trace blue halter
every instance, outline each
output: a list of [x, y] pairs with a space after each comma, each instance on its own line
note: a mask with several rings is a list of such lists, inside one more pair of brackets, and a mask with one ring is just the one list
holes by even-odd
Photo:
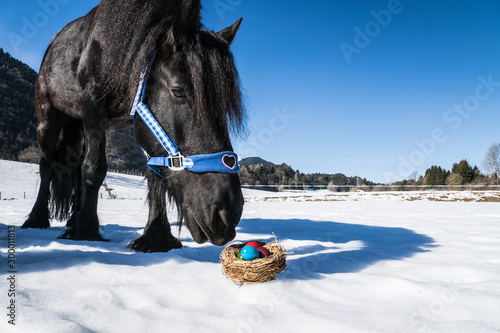
[[159, 142], [168, 153], [169, 156], [152, 157], [141, 147], [147, 159], [147, 166], [158, 175], [163, 178], [159, 171], [159, 167], [166, 167], [172, 170], [177, 171], [186, 169], [192, 172], [201, 173], [207, 172], [230, 173], [237, 173], [241, 170], [238, 164], [238, 155], [231, 151], [227, 151], [210, 154], [201, 154], [184, 157], [179, 151], [178, 147], [171, 137], [167, 134], [155, 118], [147, 106], [143, 101], [146, 89], [147, 80], [151, 66], [155, 56], [154, 54], [150, 61], [141, 74], [141, 78], [132, 108], [130, 114], [135, 122], [135, 114], [138, 113], [141, 118], [151, 131]]

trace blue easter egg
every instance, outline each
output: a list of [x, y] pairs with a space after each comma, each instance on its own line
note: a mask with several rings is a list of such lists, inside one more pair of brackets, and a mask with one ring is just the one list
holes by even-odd
[[255, 247], [249, 246], [244, 246], [241, 250], [240, 252], [241, 256], [242, 259], [248, 261], [253, 260], [259, 258], [259, 252]]

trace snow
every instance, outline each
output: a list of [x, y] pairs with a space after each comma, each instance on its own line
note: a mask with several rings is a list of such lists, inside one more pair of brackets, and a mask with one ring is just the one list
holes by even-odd
[[334, 194], [324, 191], [300, 193], [273, 193], [244, 189], [246, 201], [243, 218], [238, 227], [237, 241], [260, 239], [270, 242], [275, 237], [292, 253], [287, 258], [288, 269], [266, 284], [237, 286], [223, 275], [219, 259], [222, 248], [208, 244], [197, 245], [184, 227], [179, 237], [186, 247], [166, 253], [145, 254], [128, 251], [127, 244], [143, 231], [147, 216], [145, 201], [146, 186], [140, 177], [110, 174], [106, 182], [120, 200], [110, 200], [105, 189], [99, 204], [99, 213], [107, 242], [80, 242], [56, 239], [65, 226], [62, 222], [54, 222], [48, 230], [16, 230], [16, 326], [9, 325], [6, 314], [8, 305], [7, 240], [8, 226], [21, 226], [34, 201], [38, 184], [37, 166], [0, 160], [0, 189], [2, 196], [0, 203], [0, 241], [2, 268], [0, 272], [0, 307], [4, 309], [0, 322], [0, 332], [127, 332], [136, 331], [159, 332], [300, 332], [304, 331], [353, 332], [499, 332], [500, 325], [500, 202], [482, 202], [484, 197], [498, 197], [498, 192], [427, 193], [423, 192]]
[[300, 191], [268, 192], [244, 188], [243, 191], [246, 197], [246, 202], [275, 201], [273, 202], [286, 201], [296, 202], [311, 201], [412, 201], [419, 200], [442, 201], [487, 201], [500, 202], [500, 191], [441, 191], [437, 190], [413, 191], [406, 191], [400, 192], [396, 191], [386, 192], [366, 192], [362, 191], [344, 192], [331, 192], [327, 190], [311, 191]]

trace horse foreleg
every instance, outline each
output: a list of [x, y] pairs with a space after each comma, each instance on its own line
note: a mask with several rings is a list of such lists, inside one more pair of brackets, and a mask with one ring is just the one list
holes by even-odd
[[155, 252], [166, 252], [172, 249], [181, 248], [182, 246], [181, 242], [172, 235], [170, 225], [168, 221], [167, 214], [166, 194], [164, 189], [158, 176], [149, 170], [147, 171], [148, 189], [148, 193], [149, 215], [147, 224], [144, 231], [143, 235], [135, 239], [129, 244], [129, 248], [139, 252], [144, 252], [148, 253]]

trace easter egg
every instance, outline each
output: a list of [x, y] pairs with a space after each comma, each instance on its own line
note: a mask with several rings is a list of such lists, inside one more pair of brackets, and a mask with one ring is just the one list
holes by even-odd
[[252, 241], [247, 243], [246, 242], [245, 246], [250, 246], [256, 248], [261, 247], [261, 246], [258, 242]]
[[270, 252], [267, 248], [263, 247], [258, 247], [257, 249], [261, 256], [262, 257], [266, 257], [270, 256]]
[[240, 252], [241, 256], [242, 259], [248, 261], [253, 260], [259, 258], [259, 252], [255, 247], [249, 246], [244, 246], [241, 250]]
[[241, 256], [241, 252], [242, 251], [238, 252], [237, 257], [238, 259], [243, 260]]

